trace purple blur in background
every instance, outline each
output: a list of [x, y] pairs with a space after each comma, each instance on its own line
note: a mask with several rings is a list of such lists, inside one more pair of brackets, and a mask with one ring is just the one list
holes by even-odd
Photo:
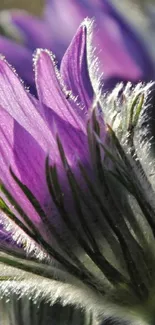
[[51, 50], [56, 56], [59, 66], [61, 61], [62, 57], [70, 43], [78, 27], [85, 17], [95, 18], [96, 29], [94, 29], [93, 40], [93, 46], [97, 48], [96, 52], [101, 63], [101, 68], [104, 73], [104, 79], [105, 89], [110, 89], [114, 87], [116, 83], [122, 81], [126, 82], [130, 80], [131, 82], [135, 83], [139, 81], [147, 81], [154, 80], [155, 71], [154, 66], [145, 46], [142, 41], [133, 29], [117, 11], [110, 1], [106, 0], [67, 0], [63, 1], [51, 0], [47, 0], [42, 18], [42, 20], [23, 11], [15, 11], [5, 12], [1, 14], [1, 20], [4, 24], [4, 30], [8, 22], [10, 27], [16, 27], [22, 40], [22, 45], [3, 36], [0, 37], [0, 52], [5, 56], [8, 61], [16, 70], [19, 75], [24, 81], [25, 85], [29, 86], [32, 93], [36, 94], [36, 89], [34, 83], [32, 64], [32, 55], [36, 48], [45, 48]]

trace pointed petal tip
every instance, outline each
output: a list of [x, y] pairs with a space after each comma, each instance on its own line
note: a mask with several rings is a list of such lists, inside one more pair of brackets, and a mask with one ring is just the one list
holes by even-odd
[[51, 51], [47, 49], [37, 48], [33, 55], [33, 60], [34, 66], [42, 59], [50, 58], [50, 60], [52, 60], [55, 64], [55, 56]]
[[[92, 22], [92, 20], [88, 18], [88, 24], [87, 26], [87, 20], [85, 20], [83, 22], [79, 27], [71, 42], [62, 59], [60, 69], [61, 75], [65, 84], [66, 88], [71, 90], [73, 95], [77, 98], [77, 102], [81, 105], [82, 103], [83, 110], [86, 114], [88, 110], [91, 105], [93, 95], [93, 91], [90, 80], [89, 76], [88, 57], [87, 59], [88, 51], [88, 45], [90, 40], [88, 40], [88, 34], [90, 35], [89, 29]], [[86, 25], [85, 26], [85, 21], [86, 21]]]
[[38, 48], [37, 48], [34, 53], [34, 57], [37, 59], [39, 59], [40, 56], [44, 53], [51, 53], [48, 49]]
[[82, 22], [80, 25], [80, 27], [85, 27], [87, 30], [92, 29], [93, 25], [94, 25], [95, 19], [93, 18], [86, 17]]
[[55, 55], [50, 51], [47, 49], [39, 48], [34, 52], [33, 57], [33, 68], [35, 76], [35, 82], [37, 86], [38, 84], [38, 76], [40, 79], [41, 72], [43, 68], [44, 70], [44, 66], [51, 66], [51, 63], [55, 68], [57, 61], [56, 63]]

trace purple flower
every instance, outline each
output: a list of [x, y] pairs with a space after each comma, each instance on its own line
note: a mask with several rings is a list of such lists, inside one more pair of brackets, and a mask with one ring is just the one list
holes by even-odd
[[[1, 18], [4, 34], [12, 34], [21, 39], [24, 45], [16, 44], [18, 43], [5, 37], [0, 37], [0, 52], [5, 55], [7, 60], [15, 67], [19, 75], [25, 82], [27, 86], [30, 86], [31, 91], [35, 94], [35, 88], [31, 62], [32, 53], [37, 48], [46, 48], [53, 51], [57, 58], [59, 63], [71, 40], [78, 27], [85, 17], [94, 17], [96, 22], [96, 30], [93, 35], [93, 46], [96, 46], [98, 54], [104, 75], [105, 89], [111, 89], [117, 82], [122, 81], [126, 82], [130, 80], [134, 83], [140, 80], [147, 81], [154, 80], [154, 66], [145, 46], [132, 28], [118, 12], [108, 0], [89, 1], [73, 1], [69, 0], [63, 1], [56, 1], [48, 0], [45, 7], [44, 16], [40, 19], [32, 16], [27, 13], [18, 11], [8, 12], [1, 13]], [[13, 27], [16, 33], [13, 33]]]
[[[11, 295], [15, 294], [22, 298], [22, 304], [28, 303], [32, 299], [46, 309], [44, 300], [52, 305], [58, 302], [64, 306], [70, 304], [85, 310], [91, 317], [93, 324], [107, 317], [135, 322], [148, 321], [154, 317], [154, 307], [152, 303], [154, 296], [154, 267], [155, 263], [153, 250], [155, 233], [154, 180], [154, 167], [150, 153], [150, 142], [146, 136], [149, 132], [146, 117], [148, 105], [147, 100], [152, 85], [143, 86], [139, 83], [134, 89], [129, 82], [123, 91], [120, 84], [108, 96], [103, 92], [102, 81], [98, 76], [98, 65], [88, 41], [87, 34], [91, 32], [92, 24], [88, 19], [79, 28], [61, 62], [60, 73], [57, 68], [53, 54], [47, 50], [37, 50], [34, 60], [35, 78], [38, 100], [25, 90], [21, 81], [2, 56], [0, 60], [0, 213], [1, 230], [0, 251], [0, 296], [9, 299]], [[0, 308], [3, 312], [7, 307], [0, 304]]]
[[[38, 100], [31, 96], [24, 88], [19, 78], [2, 56], [0, 62], [0, 149], [1, 153], [0, 158], [0, 169], [1, 189], [3, 193], [1, 199], [1, 208], [5, 215], [1, 214], [1, 222], [6, 224], [6, 228], [12, 232], [13, 239], [20, 243], [20, 236], [23, 245], [23, 232], [21, 237], [19, 227], [32, 239], [37, 239], [32, 232], [39, 231], [47, 241], [51, 242], [51, 237], [50, 231], [60, 224], [60, 234], [62, 226], [56, 203], [58, 199], [65, 201], [65, 207], [74, 213], [73, 207], [67, 206], [70, 202], [71, 196], [69, 184], [69, 180], [66, 176], [66, 168], [71, 168], [79, 181], [79, 185], [85, 188], [84, 182], [80, 174], [79, 161], [91, 176], [93, 166], [91, 160], [88, 143], [87, 128], [88, 121], [92, 119], [92, 109], [94, 93], [87, 70], [87, 30], [91, 25], [90, 21], [81, 25], [62, 61], [61, 75], [56, 66], [55, 61], [55, 57], [47, 50], [37, 50], [34, 60], [35, 78], [38, 96]], [[54, 176], [61, 182], [63, 197], [58, 198], [57, 195], [53, 197], [53, 203], [51, 196], [51, 182], [50, 178]], [[97, 122], [98, 116], [94, 115], [94, 121], [100, 129], [103, 140], [105, 136], [105, 126], [102, 118]], [[9, 218], [15, 223], [9, 223]], [[10, 236], [6, 233], [7, 238]], [[3, 227], [2, 230], [5, 234]]]
[[[87, 193], [87, 185], [82, 174], [86, 169], [91, 181], [95, 180], [96, 155], [88, 148], [96, 142], [93, 128], [105, 140], [105, 126], [101, 114], [93, 108], [92, 99], [95, 95], [89, 77], [87, 67], [87, 40], [86, 36], [90, 21], [85, 24], [81, 25], [62, 61], [61, 77], [55, 63], [55, 57], [48, 50], [37, 50], [34, 60], [35, 78], [39, 101], [33, 97], [26, 91], [15, 73], [2, 56], [0, 62], [0, 178], [1, 182], [0, 209], [0, 219], [2, 227], [0, 246], [1, 251], [0, 260], [3, 264], [1, 274], [5, 273], [5, 278], [1, 288], [1, 297], [13, 292], [25, 298], [25, 295], [35, 300], [35, 290], [39, 300], [48, 298], [55, 303], [58, 299], [66, 304], [70, 303], [70, 281], [74, 280], [81, 285], [77, 291], [78, 296], [75, 300], [81, 307], [83, 299], [79, 297], [78, 290], [85, 292], [85, 281], [90, 284], [90, 293], [93, 294], [91, 287], [96, 287], [95, 280], [78, 256], [85, 256], [84, 250], [91, 252], [85, 236], [87, 226], [81, 209], [88, 210], [87, 206], [81, 206], [76, 197], [79, 192], [88, 203], [92, 193]], [[42, 272], [47, 275], [39, 284], [38, 280]], [[73, 96], [72, 91], [77, 94], [78, 100]], [[11, 285], [7, 291], [3, 288], [10, 284]], [[62, 273], [61, 282], [56, 281]], [[94, 262], [99, 259], [93, 254]], [[67, 275], [69, 282], [64, 281]], [[88, 141], [88, 133], [90, 133], [90, 141]], [[70, 91], [66, 90], [65, 86], [69, 87]], [[36, 290], [41, 285], [42, 290]], [[44, 296], [43, 287], [46, 287]], [[46, 290], [48, 284], [50, 291]], [[24, 286], [26, 290], [23, 295]], [[62, 75], [65, 82], [63, 84]]]

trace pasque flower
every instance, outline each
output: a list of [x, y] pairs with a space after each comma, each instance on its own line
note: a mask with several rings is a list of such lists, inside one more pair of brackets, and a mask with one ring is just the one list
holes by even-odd
[[[104, 81], [105, 89], [110, 89], [114, 87], [116, 83], [123, 80], [125, 82], [129, 81], [136, 82], [140, 80], [147, 81], [154, 80], [154, 66], [145, 46], [136, 32], [116, 10], [109, 0], [87, 1], [79, 1], [65, 0], [67, 1], [47, 0], [43, 17], [40, 19], [32, 16], [27, 13], [18, 11], [6, 12], [2, 12], [0, 17], [1, 27], [5, 36], [0, 38], [0, 51], [15, 68], [20, 76], [30, 88], [33, 93], [36, 92], [33, 75], [31, 60], [32, 53], [37, 47], [52, 50], [60, 64], [62, 57], [79, 25], [85, 17], [95, 18], [96, 24], [96, 31], [93, 37], [93, 44], [98, 50], [98, 55], [100, 59], [100, 63], [104, 72]], [[23, 45], [17, 43], [17, 39], [22, 41]], [[10, 35], [13, 39], [9, 40], [6, 36]]]
[[[102, 80], [98, 74], [97, 60], [93, 56], [92, 49], [88, 41], [92, 26], [91, 21], [87, 20], [81, 25], [62, 59], [60, 73], [56, 67], [55, 58], [48, 50], [38, 50], [34, 58], [35, 76], [38, 100], [25, 90], [19, 78], [2, 56], [0, 63], [0, 191], [1, 226], [0, 257], [0, 295], [8, 300], [14, 294], [23, 299], [27, 297], [44, 308], [43, 299], [51, 304], [58, 302], [64, 305], [74, 305], [85, 310], [93, 324], [109, 317], [115, 320], [152, 324], [154, 320], [154, 244], [155, 225], [154, 190], [154, 167], [150, 145], [148, 124], [146, 112], [149, 108], [148, 97], [151, 90], [151, 85], [144, 86], [139, 83], [134, 89], [129, 83], [122, 93], [121, 84], [108, 96], [102, 91]], [[7, 303], [3, 306], [2, 310], [6, 309]]]

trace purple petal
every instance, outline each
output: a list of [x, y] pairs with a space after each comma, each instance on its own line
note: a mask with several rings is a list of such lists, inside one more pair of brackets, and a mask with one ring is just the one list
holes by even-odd
[[32, 100], [30, 96], [26, 92], [17, 77], [5, 61], [1, 59], [0, 64], [0, 119], [1, 123], [0, 132], [0, 177], [12, 193], [16, 193], [18, 200], [26, 210], [32, 217], [31, 209], [31, 205], [24, 199], [23, 195], [11, 177], [8, 170], [10, 165], [14, 172], [24, 184], [26, 184], [44, 207], [49, 207], [49, 197], [47, 191], [45, 180], [45, 158], [49, 153], [51, 164], [55, 163], [59, 169], [59, 175], [63, 178], [61, 167], [60, 157], [55, 139], [55, 135], [58, 133], [63, 144], [65, 152], [71, 165], [75, 170], [77, 159], [81, 159], [84, 164], [88, 163], [88, 151], [86, 138], [82, 131], [75, 129], [70, 123], [65, 121], [48, 107], [43, 107], [41, 112], [40, 105], [36, 99]]
[[[39, 104], [37, 99], [31, 96], [31, 99], [39, 111], [40, 113], [46, 121], [51, 131], [54, 138], [58, 135], [61, 140], [67, 158], [70, 165], [74, 168], [76, 167], [77, 161], [79, 158], [83, 163], [84, 165], [88, 164], [89, 156], [88, 147], [88, 143], [86, 135], [80, 130], [76, 129], [69, 123], [63, 119], [58, 116], [52, 109], [41, 103]], [[51, 152], [51, 161], [52, 161], [53, 155]], [[57, 151], [57, 148], [54, 148], [55, 152]], [[55, 160], [52, 162], [56, 162], [56, 160]]]
[[[53, 217], [54, 207], [46, 185], [45, 168], [45, 164], [46, 152], [43, 151], [35, 139], [10, 116], [7, 112], [0, 108], [0, 118], [1, 122], [0, 133], [0, 178], [8, 189], [12, 194], [25, 212], [29, 217], [33, 221], [37, 224], [39, 228], [43, 231], [42, 222], [30, 203], [13, 179], [9, 171], [10, 165], [16, 175], [21, 181], [24, 184], [28, 187], [39, 201], [45, 212], [47, 212], [50, 220], [54, 222]], [[87, 161], [88, 155], [86, 155], [86, 148], [84, 144], [85, 138], [83, 135], [83, 143], [81, 143], [78, 132], [72, 128], [69, 124], [56, 117], [56, 114], [52, 114], [52, 109], [46, 109], [46, 117], [56, 133], [58, 133], [64, 147], [67, 158], [76, 175], [77, 175], [77, 160], [81, 158], [83, 164], [89, 166]], [[60, 180], [65, 195], [65, 199], [67, 203], [70, 198], [69, 190], [67, 187], [67, 181], [59, 163], [55, 163], [58, 169]], [[56, 147], [52, 148], [51, 160], [51, 164], [55, 162]]]
[[64, 86], [61, 79], [59, 72], [56, 67], [55, 63], [54, 58], [51, 53], [45, 50], [39, 50], [36, 55], [35, 62], [35, 67], [36, 85], [38, 93], [38, 96], [41, 102], [50, 107], [64, 120], [69, 122], [72, 126], [78, 129], [85, 131], [84, 125], [84, 121], [80, 117], [81, 112], [79, 107], [69, 98], [67, 93], [65, 93]]
[[88, 166], [89, 164], [89, 160], [88, 141], [86, 135], [80, 130], [77, 129], [72, 126], [69, 122], [62, 119], [50, 108], [44, 106], [44, 116], [54, 136], [58, 135], [64, 148], [65, 154], [70, 165], [73, 169], [76, 174], [77, 163], [79, 159], [83, 164]]
[[[74, 129], [69, 120], [65, 122], [56, 112], [49, 108], [42, 105], [35, 99], [32, 100], [28, 93], [24, 89], [18, 78], [8, 65], [4, 60], [0, 60], [0, 107], [10, 114], [9, 115], [18, 122], [18, 124], [28, 132], [40, 146], [46, 154], [55, 151], [54, 159], [58, 158], [57, 155], [57, 146], [54, 137], [55, 126], [58, 126], [58, 131], [60, 131], [64, 137], [68, 135], [68, 142], [71, 136], [71, 132], [75, 134], [77, 133], [78, 141], [80, 141], [80, 134], [83, 135], [82, 131], [77, 132], [77, 129]], [[67, 110], [63, 101], [62, 110]], [[75, 145], [74, 152], [77, 150]], [[82, 147], [83, 145], [83, 137], [82, 139]], [[72, 109], [71, 104], [69, 109]], [[72, 137], [71, 141], [75, 139]], [[67, 99], [66, 102], [68, 104]]]
[[78, 101], [80, 101], [84, 106], [84, 112], [86, 112], [90, 107], [92, 103], [93, 95], [93, 90], [90, 81], [88, 72], [87, 61], [87, 31], [86, 26], [82, 25], [77, 32], [65, 54], [63, 57], [61, 64], [61, 74], [66, 85], [68, 89], [72, 90], [73, 94], [78, 97]]
[[31, 89], [34, 93], [34, 79], [32, 65], [32, 54], [29, 50], [22, 46], [6, 38], [1, 36], [0, 39], [0, 53], [5, 56], [8, 61], [16, 70], [20, 77], [24, 80], [25, 84], [25, 85], [30, 86]]
[[43, 149], [48, 151], [51, 145], [52, 145], [51, 140], [51, 133], [47, 126], [47, 125], [41, 116], [39, 112], [35, 106], [29, 95], [25, 90], [23, 86], [18, 78], [4, 59], [0, 59], [0, 106], [5, 110], [24, 128], [25, 128], [40, 145]]
[[45, 158], [45, 154], [39, 145], [28, 132], [17, 123], [7, 112], [0, 108], [0, 119], [1, 123], [0, 132], [0, 178], [19, 203], [21, 204], [25, 212], [28, 213], [32, 220], [38, 221], [38, 217], [36, 213], [33, 209], [31, 205], [26, 199], [24, 195], [16, 184], [11, 175], [9, 171], [9, 167], [11, 167], [19, 179], [32, 190], [33, 194], [38, 198], [43, 205], [45, 205], [47, 198], [47, 190], [45, 180], [44, 172]]
[[42, 47], [44, 48], [51, 49], [52, 41], [52, 36], [50, 31], [48, 27], [44, 21], [23, 11], [14, 11], [10, 12], [12, 23], [17, 27], [24, 37], [24, 43], [29, 49], [34, 50], [38, 47]]
[[145, 81], [149, 81], [154, 78], [155, 71], [153, 63], [150, 56], [149, 55], [145, 46], [141, 40], [136, 33], [136, 31], [132, 29], [132, 26], [129, 26], [123, 17], [117, 11], [111, 3], [111, 1], [107, 0], [102, 1], [103, 12], [111, 19], [112, 19], [116, 26], [120, 36], [120, 41], [123, 45], [125, 51], [129, 53], [131, 57], [140, 69], [141, 71], [141, 79], [144, 79]]
[[45, 178], [45, 159], [49, 151], [48, 148], [52, 147], [53, 142], [56, 149], [56, 144], [48, 127], [39, 113], [18, 79], [4, 60], [0, 60], [0, 119], [1, 123], [0, 130], [0, 177], [4, 183], [20, 203], [26, 212], [34, 219], [38, 218], [35, 211], [33, 211], [31, 204], [27, 201], [9, 173], [9, 167], [11, 166], [16, 175], [22, 182], [28, 186], [28, 187], [37, 198], [43, 206], [46, 206], [49, 199]]
[[[52, 212], [54, 207], [46, 185], [45, 166], [46, 152], [42, 150], [42, 149], [34, 138], [16, 121], [5, 111], [0, 108], [0, 119], [1, 123], [0, 132], [0, 178], [8, 189], [12, 194], [23, 209], [34, 222], [40, 224], [41, 220], [23, 193], [13, 179], [9, 171], [10, 165], [16, 175], [21, 181], [24, 184], [30, 189], [46, 212], [50, 213], [49, 218], [52, 218]], [[68, 161], [74, 169], [75, 174], [76, 172], [76, 167], [77, 159], [81, 159], [85, 165], [88, 157], [85, 153], [86, 149], [84, 145], [85, 137], [83, 137], [83, 143], [80, 142], [79, 135], [72, 127], [63, 121], [54, 114], [52, 116], [52, 110], [46, 110], [46, 117], [53, 128], [59, 135], [62, 141]], [[57, 164], [60, 179], [63, 183], [64, 191], [67, 191], [64, 179], [64, 172], [62, 172], [60, 164]], [[52, 150], [51, 159], [51, 163], [55, 163], [56, 146], [51, 148]]]

